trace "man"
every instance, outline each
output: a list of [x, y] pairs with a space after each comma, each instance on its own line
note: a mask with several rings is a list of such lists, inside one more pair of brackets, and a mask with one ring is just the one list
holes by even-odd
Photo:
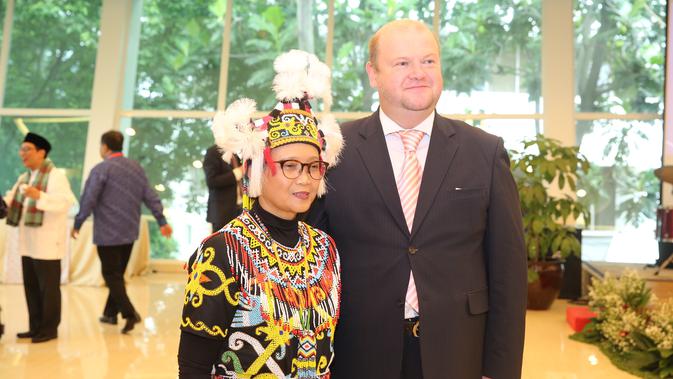
[[100, 154], [104, 161], [94, 166], [86, 182], [81, 201], [81, 207], [75, 219], [72, 237], [76, 238], [83, 223], [93, 211], [94, 217], [93, 241], [97, 248], [101, 262], [102, 274], [109, 291], [109, 295], [100, 322], [117, 325], [117, 314], [121, 313], [126, 322], [121, 331], [125, 334], [132, 330], [135, 324], [142, 320], [133, 306], [127, 294], [124, 281], [124, 273], [128, 263], [134, 242], [138, 237], [142, 202], [148, 207], [159, 224], [162, 235], [170, 237], [172, 230], [164, 215], [160, 199], [152, 189], [142, 167], [136, 162], [127, 158], [122, 154], [123, 136], [120, 131], [108, 131], [101, 136]]
[[13, 227], [9, 231], [18, 242], [19, 252], [21, 256], [23, 282], [29, 317], [29, 330], [17, 334], [17, 338], [31, 338], [33, 343], [45, 342], [57, 338], [57, 329], [60, 322], [61, 310], [61, 294], [60, 290], [61, 260], [66, 254], [67, 217], [69, 209], [76, 201], [68, 180], [63, 170], [56, 169], [52, 161], [47, 158], [52, 146], [46, 138], [34, 133], [27, 133], [18, 153], [24, 165], [29, 171], [21, 175], [6, 198], [8, 205], [7, 224]]
[[238, 184], [242, 177], [242, 169], [238, 163], [236, 156], [232, 155], [230, 163], [224, 160], [222, 153], [216, 144], [208, 148], [204, 157], [203, 166], [204, 171], [209, 194], [206, 220], [211, 223], [213, 232], [219, 230], [230, 221], [239, 215], [240, 209], [238, 202]]
[[519, 378], [522, 359], [527, 282], [522, 223], [517, 190], [509, 169], [509, 160], [501, 139], [461, 122], [438, 116], [435, 107], [443, 89], [438, 42], [426, 25], [412, 20], [398, 20], [383, 26], [370, 40], [370, 59], [366, 66], [370, 84], [379, 91], [380, 109], [369, 117], [343, 124], [345, 145], [340, 164], [329, 175], [330, 192], [323, 204], [317, 204], [310, 218], [335, 238], [342, 261], [342, 309], [335, 339], [334, 378], [421, 378], [430, 379]]

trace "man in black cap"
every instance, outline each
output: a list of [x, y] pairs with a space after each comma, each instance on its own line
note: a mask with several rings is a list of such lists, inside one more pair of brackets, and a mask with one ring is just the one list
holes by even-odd
[[28, 171], [20, 175], [6, 199], [9, 204], [7, 218], [10, 236], [17, 241], [18, 251], [22, 258], [22, 270], [24, 287], [29, 316], [29, 331], [16, 334], [18, 338], [31, 338], [34, 343], [49, 341], [57, 337], [57, 329], [60, 322], [61, 306], [60, 282], [61, 270], [60, 261], [66, 254], [67, 217], [69, 209], [76, 201], [67, 178], [63, 170], [57, 169], [47, 156], [52, 145], [43, 137], [34, 133], [28, 133], [19, 150], [19, 156]]

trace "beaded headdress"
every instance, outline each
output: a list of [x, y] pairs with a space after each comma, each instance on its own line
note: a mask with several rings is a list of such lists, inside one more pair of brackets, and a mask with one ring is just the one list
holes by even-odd
[[[322, 160], [333, 166], [337, 164], [343, 141], [340, 129], [334, 117], [330, 114], [322, 114], [320, 123], [313, 114], [309, 100], [322, 98], [327, 110], [331, 103], [330, 69], [314, 55], [300, 50], [292, 50], [277, 57], [274, 63], [276, 75], [273, 81], [273, 87], [278, 103], [270, 113], [260, 119], [250, 119], [256, 111], [256, 103], [252, 99], [245, 98], [235, 101], [223, 112], [218, 112], [215, 117], [212, 128], [216, 143], [222, 151], [236, 153], [244, 164], [243, 188], [244, 196], [244, 208], [249, 209], [251, 205], [250, 199], [258, 197], [261, 193], [262, 172], [266, 161], [271, 170], [275, 170], [270, 154], [271, 149], [291, 143], [306, 143], [317, 147]], [[327, 192], [324, 178], [320, 184], [318, 192], [319, 197]]]

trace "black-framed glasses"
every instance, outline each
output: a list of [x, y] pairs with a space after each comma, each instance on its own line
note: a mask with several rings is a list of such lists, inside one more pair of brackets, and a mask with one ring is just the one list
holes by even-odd
[[308, 163], [303, 163], [296, 160], [280, 160], [273, 163], [278, 163], [281, 167], [284, 176], [288, 179], [295, 179], [299, 177], [304, 170], [307, 166], [309, 175], [312, 179], [319, 180], [323, 178], [326, 172], [329, 163], [322, 161], [316, 161]]

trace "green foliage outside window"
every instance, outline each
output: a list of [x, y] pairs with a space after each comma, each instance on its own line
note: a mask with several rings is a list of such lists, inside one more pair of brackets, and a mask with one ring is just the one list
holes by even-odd
[[[442, 65], [445, 89], [468, 94], [476, 90], [484, 90], [487, 83], [497, 82], [499, 77], [517, 77], [521, 79], [520, 90], [529, 95], [529, 101], [536, 103], [536, 112], [541, 112], [541, 0], [505, 0], [494, 1], [459, 2], [442, 14], [440, 36], [442, 47]], [[490, 104], [476, 104], [470, 109], [465, 109], [465, 113], [482, 113]], [[514, 92], [516, 88], [504, 88], [510, 92]]]
[[169, 109], [214, 110], [216, 105], [220, 70], [220, 51], [222, 42], [223, 26], [222, 19], [226, 6], [226, 0], [205, 0], [185, 1], [163, 0], [144, 0], [142, 13], [135, 90], [134, 109]]
[[[639, 113], [660, 113], [663, 109], [663, 103], [666, 0], [615, 1], [611, 0], [580, 0], [575, 2], [576, 57], [575, 62], [576, 90], [576, 110], [580, 112]], [[594, 166], [581, 184], [588, 193], [587, 198], [594, 207], [597, 226], [610, 227], [626, 224], [637, 227], [647, 220], [654, 220], [660, 184], [653, 174], [654, 167], [643, 170], [634, 165], [637, 142], [649, 141], [659, 135], [656, 128], [659, 123], [597, 121], [593, 122], [578, 122], [576, 129], [577, 142], [581, 143], [584, 136], [591, 133], [602, 134], [606, 143], [602, 147], [604, 160], [611, 163], [607, 166]], [[650, 154], [661, 154], [659, 149]]]
[[[15, 4], [11, 43], [6, 83], [4, 106], [22, 108], [89, 108], [90, 104], [99, 28], [100, 0], [59, 0], [39, 1], [17, 0]], [[23, 121], [29, 130], [45, 136], [52, 142], [53, 148], [50, 157], [58, 167], [65, 169], [75, 195], [79, 195], [81, 185], [83, 161], [87, 135], [86, 122], [59, 123], [32, 122], [27, 117]], [[0, 191], [4, 194], [15, 182], [19, 174], [25, 170], [18, 156], [18, 149], [23, 138], [23, 133], [14, 118], [3, 117], [0, 121], [0, 150], [6, 154], [0, 162]], [[5, 2], [1, 3], [0, 19], [4, 20]]]
[[15, 4], [8, 69], [5, 92], [4, 107], [29, 108], [76, 108], [85, 109], [90, 107], [91, 93], [98, 41], [101, 0], [45, 0], [41, 1], [17, 0]]
[[236, 1], [233, 5], [230, 56], [228, 71], [228, 85], [227, 102], [230, 103], [242, 97], [254, 99], [257, 103], [257, 110], [268, 111], [276, 104], [275, 94], [270, 87], [274, 76], [273, 61], [277, 56], [286, 51], [300, 48], [313, 53], [324, 60], [326, 34], [327, 6], [325, 1], [301, 0], [294, 2], [287, 2], [268, 0], [258, 1]]

